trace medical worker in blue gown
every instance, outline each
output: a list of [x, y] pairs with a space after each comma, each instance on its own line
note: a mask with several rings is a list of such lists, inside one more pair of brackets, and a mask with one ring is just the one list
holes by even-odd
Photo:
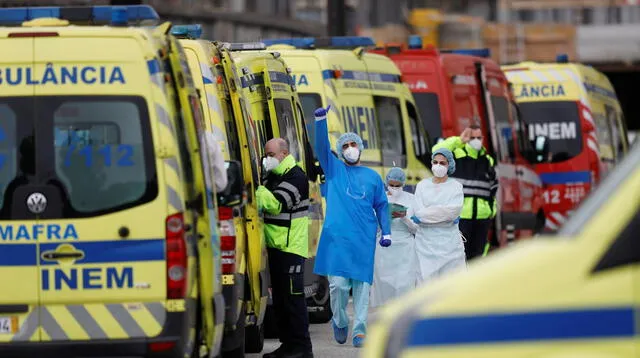
[[378, 243], [381, 247], [391, 246], [391, 235], [389, 211], [385, 187], [380, 175], [371, 169], [360, 165], [360, 152], [363, 147], [362, 139], [354, 133], [345, 133], [338, 139], [336, 151], [344, 162], [332, 154], [326, 120], [328, 109], [320, 108], [315, 111], [315, 143], [316, 155], [325, 174], [327, 198], [326, 216], [317, 253], [314, 273], [328, 277], [330, 288], [331, 306], [333, 313], [332, 325], [336, 341], [342, 345], [347, 341], [349, 321], [346, 309], [349, 298], [349, 291], [353, 288], [354, 316], [352, 344], [356, 347], [361, 347], [365, 338], [370, 289], [373, 277], [377, 230], [381, 227], [382, 235]]
[[415, 206], [415, 199], [413, 194], [403, 190], [406, 180], [406, 174], [401, 168], [395, 167], [390, 169], [386, 176], [387, 192], [388, 201], [391, 208], [391, 229], [393, 240], [393, 246], [383, 250], [377, 250], [375, 254], [374, 279], [371, 291], [371, 307], [378, 307], [413, 290], [416, 286], [416, 263], [415, 240], [414, 236], [417, 230], [417, 225], [406, 215], [409, 208]]
[[463, 186], [457, 180], [448, 177], [455, 172], [455, 162], [452, 152], [444, 147], [433, 152], [432, 157], [432, 170], [434, 177], [421, 180], [415, 189], [415, 206], [407, 211], [412, 220], [419, 225], [415, 238], [415, 243], [418, 262], [418, 282], [421, 283], [458, 269], [462, 269], [466, 267], [464, 243], [458, 225], [464, 201]]

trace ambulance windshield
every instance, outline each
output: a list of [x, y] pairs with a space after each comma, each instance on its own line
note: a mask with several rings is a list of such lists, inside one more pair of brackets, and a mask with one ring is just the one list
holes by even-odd
[[425, 129], [429, 134], [432, 143], [436, 143], [436, 138], [442, 137], [442, 128], [438, 96], [434, 93], [418, 92], [414, 92], [413, 95], [421, 118]]
[[552, 158], [551, 162], [560, 162], [568, 160], [578, 155], [582, 150], [581, 127], [577, 103], [572, 101], [546, 101], [542, 102], [521, 102], [519, 105], [524, 122], [529, 126], [529, 139], [532, 140], [539, 135], [545, 136], [549, 139], [550, 151]]

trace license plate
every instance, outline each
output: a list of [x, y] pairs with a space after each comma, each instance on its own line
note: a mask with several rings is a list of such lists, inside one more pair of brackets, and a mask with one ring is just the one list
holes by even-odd
[[0, 317], [0, 334], [15, 334], [18, 330], [19, 323], [17, 317]]

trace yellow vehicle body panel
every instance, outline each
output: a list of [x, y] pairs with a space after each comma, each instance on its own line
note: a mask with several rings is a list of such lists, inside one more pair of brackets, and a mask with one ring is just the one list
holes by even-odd
[[579, 64], [543, 64], [532, 62], [521, 63], [502, 67], [509, 81], [513, 84], [514, 93], [517, 102], [574, 101], [579, 102], [589, 110], [591, 114], [582, 114], [586, 119], [594, 124], [601, 159], [608, 162], [616, 162], [620, 160], [623, 153], [627, 152], [629, 148], [626, 126], [621, 107], [612, 85], [606, 75], [590, 66]]
[[[329, 135], [333, 151], [340, 135], [346, 132], [355, 132], [362, 138], [364, 146], [361, 156], [362, 164], [374, 169], [384, 177], [390, 168], [394, 166], [402, 167], [407, 172], [407, 187], [411, 192], [420, 180], [431, 176], [428, 154], [430, 147], [418, 116], [412, 94], [408, 88], [402, 81], [400, 71], [390, 59], [384, 56], [362, 52], [362, 49], [349, 50], [335, 49], [317, 49], [313, 50], [297, 49], [287, 45], [272, 45], [267, 50], [279, 52], [292, 70], [293, 77], [304, 108], [305, 118], [310, 136], [313, 142], [313, 110], [320, 106], [331, 106], [328, 118]], [[408, 111], [412, 106], [414, 114], [410, 115]]]
[[634, 357], [639, 355], [637, 321], [639, 315], [640, 293], [639, 289], [640, 261], [635, 253], [630, 255], [628, 245], [636, 240], [640, 200], [640, 147], [636, 146], [629, 155], [580, 208], [559, 234], [568, 236], [538, 238], [525, 241], [494, 255], [470, 264], [467, 272], [458, 272], [432, 282], [401, 298], [384, 308], [371, 328], [363, 353], [363, 357], [517, 357]]
[[[194, 107], [195, 89], [175, 41], [162, 30], [169, 26], [155, 28], [66, 26], [58, 20], [47, 20], [51, 27], [0, 28], [0, 45], [4, 50], [16, 47], [11, 56], [2, 56], [1, 102], [12, 96], [33, 96], [36, 105], [35, 126], [52, 126], [50, 139], [44, 131], [36, 146], [57, 143], [57, 130], [85, 130], [79, 120], [83, 118], [101, 119], [116, 128], [117, 135], [105, 134], [100, 139], [111, 145], [121, 144], [112, 152], [97, 149], [76, 153], [73, 145], [52, 145], [51, 161], [55, 163], [55, 174], [68, 187], [75, 182], [69, 196], [91, 198], [101, 192], [120, 193], [131, 190], [130, 196], [147, 195], [148, 201], [104, 213], [90, 207], [97, 201], [76, 199], [70, 205], [81, 214], [71, 217], [60, 213], [61, 218], [3, 221], [0, 226], [2, 251], [9, 245], [18, 245], [34, 253], [29, 265], [2, 268], [11, 270], [11, 275], [3, 275], [2, 287], [13, 292], [0, 300], [1, 305], [28, 304], [28, 311], [9, 317], [17, 323], [15, 332], [0, 335], [0, 342], [31, 341], [53, 341], [57, 343], [160, 337], [168, 325], [189, 324], [190, 338], [195, 341], [195, 329], [204, 328], [208, 347], [215, 351], [213, 298], [220, 290], [219, 272], [213, 268], [216, 261], [212, 245], [218, 237], [214, 210], [206, 210], [195, 223], [187, 211], [184, 216], [184, 225], [195, 227], [194, 234], [207, 238], [188, 248], [186, 298], [167, 299], [167, 263], [165, 237], [165, 220], [170, 215], [190, 210], [185, 203], [193, 199], [187, 194], [211, 188], [200, 174], [193, 183], [185, 183], [178, 142], [186, 141], [192, 150], [201, 147], [191, 126], [182, 137], [174, 100], [178, 95], [182, 100], [182, 118], [192, 126], [197, 125], [199, 105]], [[131, 181], [141, 181], [135, 163], [147, 163], [157, 184], [157, 193], [140, 194], [123, 185]], [[134, 110], [114, 114], [109, 111], [97, 111], [88, 116], [83, 106], [96, 101], [136, 103]], [[7, 38], [7, 32], [56, 32], [58, 36]], [[140, 117], [145, 136], [121, 129], [138, 120], [134, 114]], [[16, 68], [24, 66], [21, 77], [6, 78], [5, 66]], [[165, 80], [165, 76], [185, 80], [176, 92]], [[174, 72], [164, 73], [160, 61], [172, 61]], [[195, 317], [200, 312], [203, 327], [196, 327]], [[48, 101], [64, 101], [52, 108]], [[98, 147], [91, 140], [83, 148]], [[112, 175], [114, 166], [118, 166], [118, 176]], [[85, 160], [77, 160], [77, 154], [83, 155]], [[201, 161], [196, 150], [194, 160]]]

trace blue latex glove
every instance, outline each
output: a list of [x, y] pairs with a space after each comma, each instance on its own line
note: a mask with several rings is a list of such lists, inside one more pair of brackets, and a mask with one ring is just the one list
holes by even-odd
[[391, 237], [390, 235], [384, 235], [380, 240], [379, 242], [380, 246], [384, 247], [388, 247], [392, 244]]
[[458, 224], [460, 221], [460, 216], [456, 218], [453, 222], [454, 224]]
[[314, 112], [314, 114], [315, 118], [319, 118], [326, 117], [331, 107], [331, 105], [329, 105], [326, 109], [321, 107], [316, 109]]
[[415, 215], [410, 218], [413, 222], [417, 224], [421, 224], [421, 222]]

